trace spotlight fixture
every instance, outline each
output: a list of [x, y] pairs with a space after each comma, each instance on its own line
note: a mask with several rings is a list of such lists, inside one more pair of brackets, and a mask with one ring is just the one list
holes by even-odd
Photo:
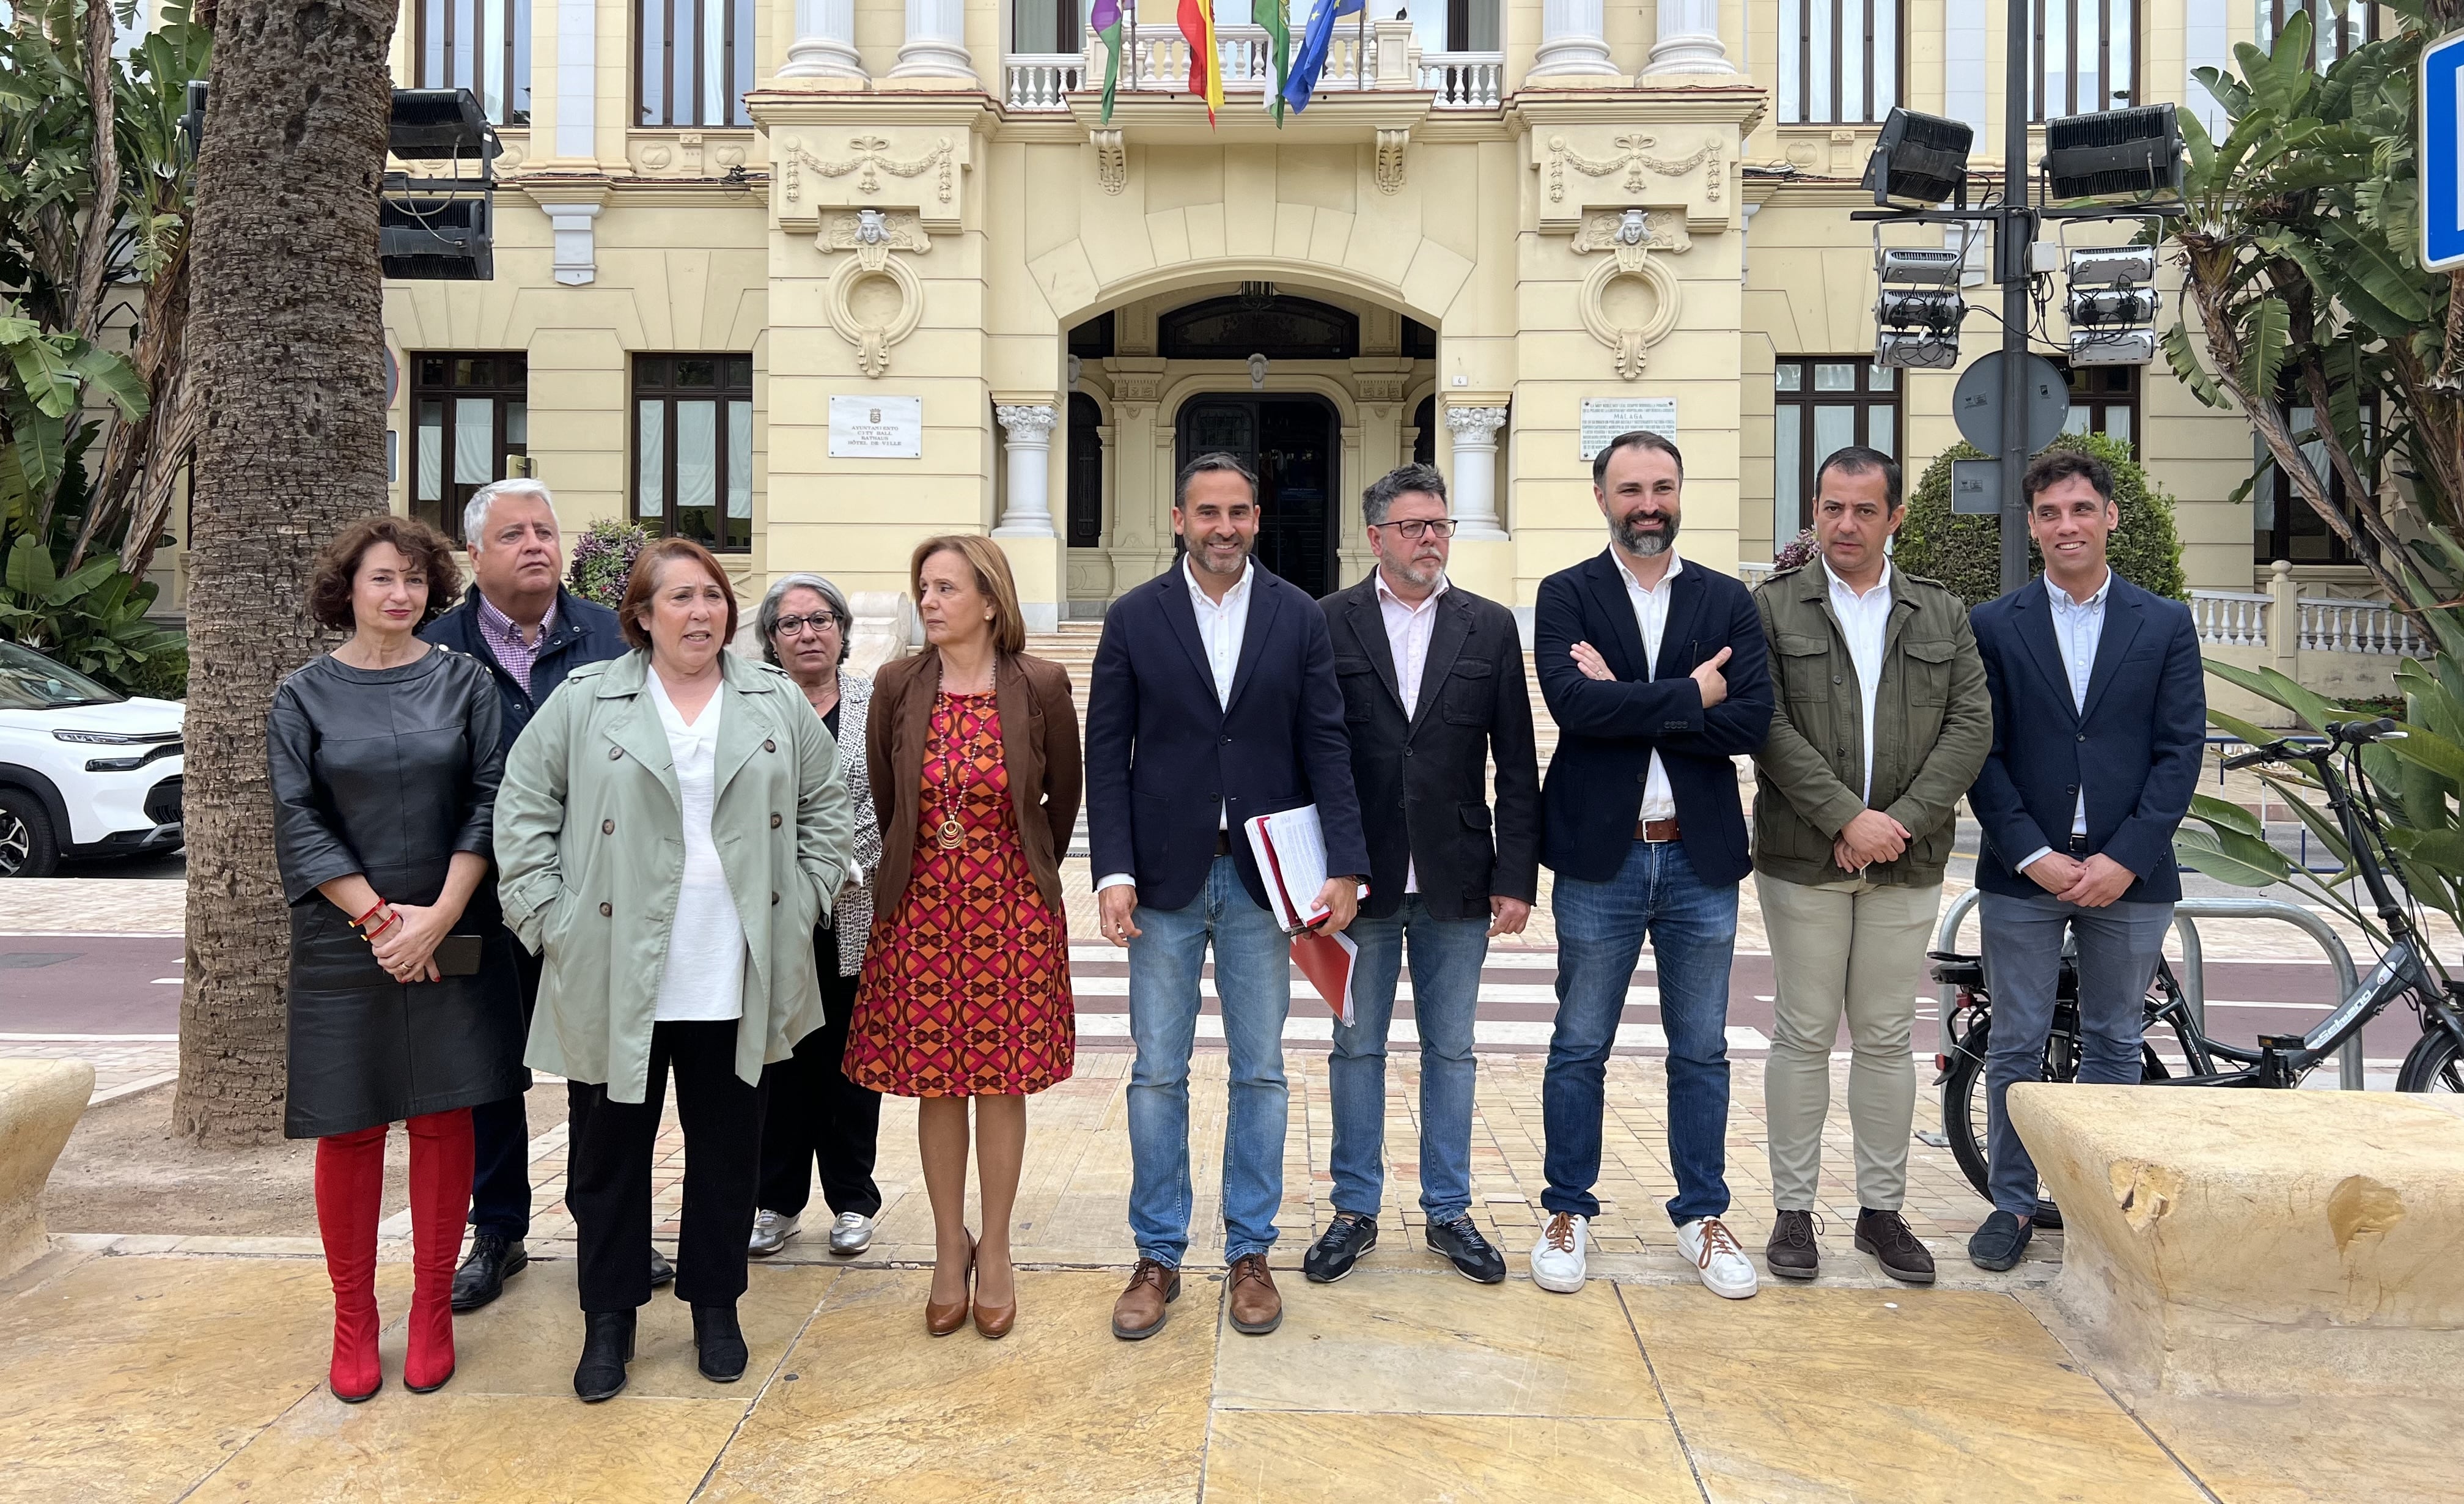
[[390, 170], [384, 175], [378, 228], [383, 275], [389, 279], [492, 280], [493, 161], [502, 149], [475, 96], [469, 89], [395, 89], [393, 95], [387, 145], [390, 156], [406, 163], [443, 164], [443, 176], [417, 176]]
[[1950, 250], [1877, 247], [1877, 270], [1881, 286], [1874, 311], [1878, 327], [1875, 365], [1887, 368], [1950, 368], [1958, 363], [1960, 327], [1968, 309], [1958, 287], [1965, 258]]
[[2056, 119], [2046, 124], [2046, 165], [2050, 197], [2055, 200], [2145, 196], [2180, 191], [2183, 147], [2176, 109], [2170, 104], [2135, 107]]
[[2070, 250], [2068, 270], [2069, 291], [2064, 304], [2070, 326], [2069, 356], [2072, 365], [2149, 365], [2156, 354], [2155, 323], [2160, 297], [2152, 284], [2157, 267], [2153, 246], [2128, 245], [2118, 247]]
[[1963, 196], [1968, 159], [1973, 141], [1973, 128], [1967, 122], [1894, 107], [1880, 132], [1862, 185], [1874, 193], [1877, 206], [1917, 209], [1930, 208]]

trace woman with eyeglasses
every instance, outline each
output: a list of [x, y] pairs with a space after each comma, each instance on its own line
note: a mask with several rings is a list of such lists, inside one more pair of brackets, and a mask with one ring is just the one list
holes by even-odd
[[836, 740], [839, 764], [854, 809], [854, 860], [832, 909], [812, 934], [825, 1021], [796, 1044], [793, 1057], [766, 1068], [767, 1111], [761, 1138], [759, 1198], [748, 1251], [756, 1258], [775, 1254], [799, 1233], [817, 1167], [825, 1202], [835, 1217], [828, 1235], [831, 1253], [852, 1257], [869, 1248], [883, 1200], [872, 1176], [881, 1106], [880, 1095], [847, 1078], [841, 1068], [873, 911], [869, 875], [881, 865], [882, 841], [869, 780], [866, 729], [872, 686], [869, 676], [847, 670], [851, 617], [847, 597], [833, 582], [812, 573], [791, 573], [774, 582], [759, 607], [757, 625], [766, 659], [784, 670]]

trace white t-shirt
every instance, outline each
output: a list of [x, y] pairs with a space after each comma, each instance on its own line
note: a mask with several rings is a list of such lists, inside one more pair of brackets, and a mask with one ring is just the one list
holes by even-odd
[[725, 691], [715, 690], [695, 722], [686, 722], [653, 670], [648, 676], [650, 693], [669, 741], [681, 800], [684, 856], [682, 882], [653, 1016], [658, 1021], [729, 1021], [740, 1019], [747, 941], [714, 843], [715, 761]]

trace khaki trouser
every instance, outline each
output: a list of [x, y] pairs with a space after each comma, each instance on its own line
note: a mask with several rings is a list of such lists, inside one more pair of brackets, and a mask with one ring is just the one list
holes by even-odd
[[1859, 1202], [1865, 1208], [1895, 1212], [1903, 1206], [1916, 1085], [1911, 1051], [1917, 989], [1942, 888], [1889, 886], [1859, 880], [1807, 887], [1757, 873], [1756, 883], [1775, 969], [1775, 1026], [1765, 1074], [1773, 1202], [1780, 1210], [1812, 1210], [1816, 1205], [1822, 1137], [1829, 1107], [1831, 1051], [1843, 1014], [1853, 1042], [1848, 1091]]

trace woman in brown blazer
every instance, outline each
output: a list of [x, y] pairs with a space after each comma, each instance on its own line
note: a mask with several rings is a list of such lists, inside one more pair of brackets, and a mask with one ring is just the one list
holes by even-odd
[[[874, 920], [844, 1062], [847, 1078], [876, 1092], [918, 1097], [920, 1156], [935, 1223], [937, 1260], [925, 1320], [932, 1336], [951, 1335], [969, 1317], [985, 1338], [1005, 1336], [1017, 1316], [1008, 1230], [1023, 1164], [1026, 1097], [1069, 1076], [1075, 1049], [1067, 914], [1059, 874], [1082, 796], [1082, 756], [1070, 682], [1060, 666], [1023, 654], [1024, 626], [1006, 556], [984, 536], [929, 538], [913, 554], [910, 576], [929, 644], [921, 655], [891, 663], [876, 675], [867, 731], [869, 772], [884, 842]], [[971, 1097], [984, 1229], [979, 1243], [964, 1225]]]

